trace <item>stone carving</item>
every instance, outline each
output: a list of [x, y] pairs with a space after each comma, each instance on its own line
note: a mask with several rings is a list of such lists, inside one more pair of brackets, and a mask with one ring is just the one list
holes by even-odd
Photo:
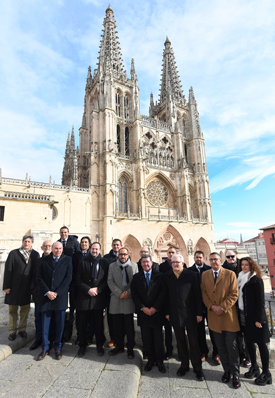
[[167, 203], [169, 195], [167, 189], [161, 181], [155, 180], [149, 183], [147, 187], [147, 198], [151, 205], [156, 206], [165, 206]]
[[193, 243], [191, 239], [189, 239], [187, 245], [187, 251], [188, 255], [192, 255], [193, 253]]

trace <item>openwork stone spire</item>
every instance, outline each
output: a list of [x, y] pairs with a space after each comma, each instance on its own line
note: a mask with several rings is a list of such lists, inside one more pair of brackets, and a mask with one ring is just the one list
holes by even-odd
[[178, 74], [174, 53], [171, 44], [170, 40], [166, 36], [165, 47], [163, 53], [162, 75], [161, 80], [160, 99], [160, 103], [171, 95], [171, 98], [180, 103], [184, 98], [182, 89], [180, 84], [179, 73]]
[[120, 74], [124, 72], [124, 67], [122, 59], [121, 50], [119, 46], [119, 40], [116, 29], [116, 22], [112, 8], [109, 6], [106, 10], [106, 16], [103, 23], [104, 27], [100, 47], [98, 68], [100, 72], [104, 72], [108, 71], [111, 72], [115, 71]]

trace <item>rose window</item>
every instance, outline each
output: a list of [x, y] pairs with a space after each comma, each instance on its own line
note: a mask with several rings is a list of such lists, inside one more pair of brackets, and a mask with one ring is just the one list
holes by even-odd
[[159, 181], [153, 181], [151, 182], [150, 182], [147, 188], [147, 198], [151, 205], [156, 206], [165, 206], [168, 200], [168, 191], [164, 184]]

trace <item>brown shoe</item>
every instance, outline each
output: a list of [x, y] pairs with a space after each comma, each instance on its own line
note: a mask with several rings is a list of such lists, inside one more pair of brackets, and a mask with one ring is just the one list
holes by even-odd
[[232, 382], [233, 388], [237, 389], [241, 387], [241, 381], [240, 383], [239, 377], [236, 373], [235, 375], [234, 373]]
[[201, 361], [204, 362], [206, 361], [207, 355], [208, 354], [202, 353], [201, 354]]
[[110, 348], [114, 347], [115, 343], [115, 342], [116, 341], [112, 340], [108, 343], [107, 347]]
[[115, 348], [111, 350], [110, 349], [109, 354], [111, 356], [113, 356], [124, 352], [124, 348]]
[[221, 380], [222, 380], [223, 383], [228, 383], [230, 380], [230, 372], [224, 372], [224, 373]]
[[10, 341], [14, 341], [16, 338], [16, 332], [12, 332], [14, 333], [9, 334], [8, 338]]
[[20, 330], [18, 334], [22, 337], [20, 338], [27, 338], [27, 334], [25, 330], [21, 331]]
[[216, 365], [220, 365], [221, 363], [220, 356], [218, 355], [216, 355], [212, 357], [215, 364]]

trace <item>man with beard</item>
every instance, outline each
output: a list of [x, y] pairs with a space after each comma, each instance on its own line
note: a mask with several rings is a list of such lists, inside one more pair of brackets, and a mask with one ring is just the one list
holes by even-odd
[[42, 314], [40, 310], [39, 295], [39, 286], [38, 282], [39, 270], [43, 258], [51, 253], [52, 248], [52, 244], [50, 240], [47, 240], [42, 243], [41, 249], [43, 252], [42, 257], [37, 259], [34, 265], [33, 273], [32, 277], [31, 288], [32, 297], [35, 304], [35, 322], [36, 334], [36, 338], [33, 344], [29, 348], [29, 350], [34, 350], [40, 346], [42, 342]]
[[55, 353], [55, 358], [59, 361], [62, 357], [62, 336], [64, 328], [65, 318], [65, 312], [68, 306], [68, 292], [72, 277], [72, 261], [70, 257], [63, 254], [63, 247], [61, 242], [55, 242], [52, 247], [52, 253], [49, 255], [43, 258], [39, 271], [39, 289], [41, 310], [42, 314], [43, 334], [42, 352], [38, 355], [37, 360], [43, 360], [49, 352], [50, 345], [49, 336], [49, 331], [51, 320], [53, 317], [55, 321], [55, 339], [54, 343]]
[[[107, 346], [110, 348], [114, 347], [115, 343], [114, 330], [114, 324], [113, 315], [109, 313], [110, 297], [110, 291], [108, 287], [107, 294], [108, 298], [107, 303], [107, 318], [109, 331], [110, 341]], [[104, 255], [104, 257], [109, 263], [110, 264], [114, 262], [118, 259], [118, 253], [120, 249], [122, 246], [122, 241], [119, 239], [115, 238], [112, 242], [112, 248], [109, 253]]]
[[92, 315], [93, 317], [95, 330], [97, 353], [100, 357], [104, 355], [103, 345], [105, 341], [103, 318], [103, 311], [106, 306], [106, 294], [108, 270], [109, 265], [107, 260], [101, 257], [101, 246], [99, 242], [94, 242], [91, 246], [90, 252], [85, 259], [81, 260], [78, 266], [77, 279], [76, 279], [78, 290], [77, 304], [76, 307], [79, 320], [79, 339], [80, 337], [78, 356], [82, 358], [85, 354], [87, 342], [87, 325]]
[[115, 338], [116, 347], [109, 352], [110, 355], [116, 355], [124, 352], [124, 337], [125, 331], [127, 336], [127, 354], [129, 359], [134, 359], [134, 353], [133, 349], [135, 341], [133, 314], [135, 311], [135, 307], [132, 299], [130, 286], [134, 275], [138, 272], [137, 264], [131, 261], [129, 257], [129, 252], [127, 248], [123, 247], [119, 250], [117, 262], [110, 263], [108, 277], [108, 285], [111, 291], [110, 308], [110, 313], [113, 314]]
[[168, 297], [165, 314], [173, 327], [177, 341], [178, 353], [181, 365], [177, 372], [177, 376], [184, 376], [189, 370], [189, 353], [186, 336], [187, 331], [190, 350], [190, 357], [196, 379], [200, 381], [206, 380], [202, 371], [202, 365], [198, 340], [197, 323], [202, 321], [202, 304], [200, 288], [198, 279], [194, 273], [183, 267], [184, 263], [183, 256], [177, 254], [172, 256], [172, 269], [164, 274]]
[[[199, 343], [201, 354], [201, 360], [204, 362], [206, 359], [209, 351], [207, 346], [206, 339], [205, 323], [205, 319], [207, 319], [207, 310], [205, 306], [202, 301], [203, 313], [203, 320], [197, 324], [198, 330], [198, 335]], [[204, 255], [203, 251], [195, 251], [194, 258], [195, 262], [192, 267], [189, 267], [189, 270], [195, 272], [199, 279], [200, 285], [201, 285], [202, 273], [212, 268], [204, 263]], [[213, 347], [213, 352], [212, 356], [215, 364], [220, 365], [220, 360], [215, 342], [212, 331], [209, 329], [210, 336]]]
[[20, 317], [18, 327], [19, 335], [23, 338], [27, 338], [26, 327], [28, 314], [30, 309], [31, 293], [31, 286], [32, 274], [35, 261], [39, 258], [39, 253], [32, 249], [33, 241], [34, 240], [32, 235], [24, 235], [22, 241], [22, 246], [18, 249], [12, 250], [9, 254], [5, 264], [4, 278], [3, 283], [3, 290], [6, 294], [4, 303], [9, 305], [9, 334], [8, 339], [11, 341], [15, 340], [17, 327], [18, 315], [18, 307], [20, 307]]

